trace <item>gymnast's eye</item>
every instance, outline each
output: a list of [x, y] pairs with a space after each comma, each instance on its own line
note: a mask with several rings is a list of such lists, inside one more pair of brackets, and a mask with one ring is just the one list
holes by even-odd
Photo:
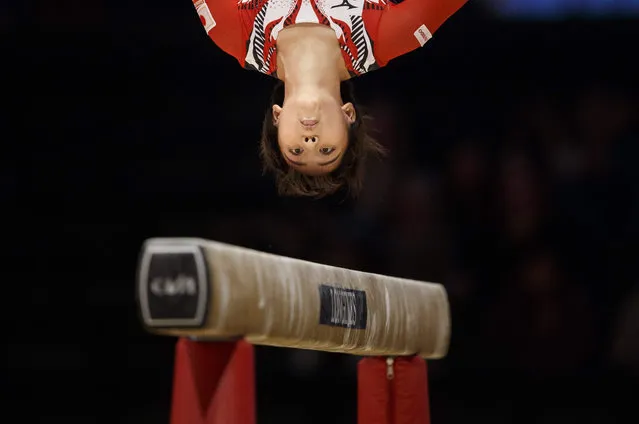
[[303, 149], [299, 148], [294, 148], [296, 149], [290, 149], [289, 152], [294, 155], [297, 156], [301, 155], [303, 153]]
[[334, 152], [335, 150], [335, 148], [329, 147], [324, 147], [320, 149], [320, 153], [325, 154], [323, 155], [328, 155]]

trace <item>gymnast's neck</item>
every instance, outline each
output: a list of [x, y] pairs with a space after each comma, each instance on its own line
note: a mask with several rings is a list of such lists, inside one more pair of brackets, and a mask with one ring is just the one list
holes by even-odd
[[322, 93], [340, 99], [340, 83], [350, 77], [342, 56], [337, 39], [333, 30], [329, 27], [316, 24], [299, 24], [280, 31], [277, 42], [278, 55], [277, 60], [278, 70], [277, 75], [285, 84], [286, 95], [315, 94]]

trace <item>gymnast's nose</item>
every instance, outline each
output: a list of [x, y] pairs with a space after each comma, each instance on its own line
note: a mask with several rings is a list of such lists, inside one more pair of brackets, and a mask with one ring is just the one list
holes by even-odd
[[318, 139], [316, 136], [312, 136], [310, 137], [304, 137], [304, 142], [307, 143], [316, 143]]

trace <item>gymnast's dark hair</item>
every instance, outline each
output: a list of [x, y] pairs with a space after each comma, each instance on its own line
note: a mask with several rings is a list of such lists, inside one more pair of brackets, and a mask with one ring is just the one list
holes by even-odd
[[369, 133], [368, 124], [371, 120], [356, 103], [353, 93], [352, 83], [348, 81], [341, 82], [341, 95], [344, 103], [351, 102], [355, 108], [356, 116], [355, 122], [350, 125], [348, 132], [348, 145], [338, 168], [326, 175], [318, 176], [311, 176], [303, 174], [288, 166], [278, 146], [278, 130], [273, 121], [272, 108], [274, 104], [282, 105], [284, 98], [284, 83], [279, 80], [272, 93], [271, 100], [264, 119], [260, 144], [260, 153], [263, 163], [264, 174], [272, 173], [275, 177], [278, 193], [285, 196], [306, 196], [318, 198], [333, 194], [344, 187], [352, 197], [356, 197], [359, 193], [363, 184], [364, 168], [365, 161], [371, 154], [380, 155], [384, 153], [384, 149]]

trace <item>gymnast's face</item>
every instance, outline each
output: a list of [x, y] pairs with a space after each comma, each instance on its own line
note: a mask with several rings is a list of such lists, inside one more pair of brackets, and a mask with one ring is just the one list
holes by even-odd
[[282, 154], [289, 166], [304, 174], [315, 176], [325, 175], [333, 171], [339, 166], [348, 145], [348, 128], [355, 120], [355, 109], [351, 103], [343, 104], [332, 98], [314, 98], [310, 96], [289, 97], [285, 99], [283, 106], [273, 105], [273, 121], [278, 130], [278, 144]]

